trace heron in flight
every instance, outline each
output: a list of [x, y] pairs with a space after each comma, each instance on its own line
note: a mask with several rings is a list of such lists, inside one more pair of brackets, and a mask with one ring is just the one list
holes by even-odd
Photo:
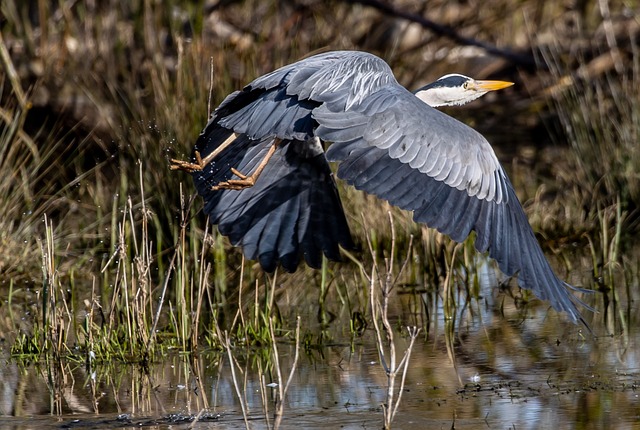
[[[173, 160], [172, 168], [191, 172], [198, 192], [204, 199], [204, 211], [230, 241], [241, 248], [248, 259], [258, 260], [264, 270], [273, 272], [279, 263], [287, 271], [294, 272], [303, 258], [310, 267], [320, 267], [323, 255], [332, 260], [340, 260], [339, 246], [350, 251], [354, 245], [329, 163], [338, 162], [337, 176], [357, 188], [413, 213], [414, 219], [462, 243], [475, 230], [475, 248], [492, 256], [507, 276], [517, 275], [521, 287], [529, 290], [559, 311], [564, 311], [574, 323], [583, 320], [577, 308], [579, 301], [569, 290], [580, 290], [559, 279], [545, 257], [509, 180], [487, 140], [473, 129], [434, 108], [440, 106], [463, 105], [489, 92], [510, 86], [509, 82], [475, 80], [459, 74], [446, 75], [412, 93], [398, 83], [387, 63], [372, 54], [355, 51], [338, 51], [315, 55], [257, 78], [242, 90], [230, 94], [215, 111], [197, 141], [190, 162]], [[326, 153], [321, 141], [332, 143]]]

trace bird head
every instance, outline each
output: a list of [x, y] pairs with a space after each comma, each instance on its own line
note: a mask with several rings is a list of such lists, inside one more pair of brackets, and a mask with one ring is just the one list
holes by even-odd
[[468, 103], [491, 91], [502, 89], [513, 85], [513, 82], [485, 80], [478, 80], [459, 74], [448, 74], [429, 84], [417, 90], [414, 94], [424, 102], [433, 107], [461, 105]]

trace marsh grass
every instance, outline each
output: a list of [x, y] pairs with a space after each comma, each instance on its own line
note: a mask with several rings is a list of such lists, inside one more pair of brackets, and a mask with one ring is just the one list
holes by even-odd
[[546, 94], [558, 115], [560, 129], [555, 134], [558, 144], [568, 142], [572, 149], [565, 169], [557, 169], [558, 178], [565, 191], [558, 194], [558, 200], [565, 202], [558, 212], [557, 220], [572, 219], [560, 228], [587, 245], [591, 258], [592, 276], [584, 283], [603, 293], [604, 309], [602, 316], [610, 332], [626, 331], [630, 311], [621, 306], [633, 302], [629, 279], [634, 279], [635, 263], [626, 255], [634, 247], [640, 211], [640, 150], [638, 146], [640, 125], [640, 51], [632, 34], [622, 34], [614, 40], [608, 39], [609, 46], [605, 49], [589, 51], [583, 47], [568, 57], [558, 41], [547, 46], [541, 52], [541, 60], [549, 67], [548, 89]]
[[640, 56], [635, 48], [629, 74], [606, 73], [600, 76], [590, 76], [574, 77], [570, 71], [556, 59], [547, 60], [553, 67], [556, 79], [561, 82], [569, 80], [566, 88], [557, 88], [556, 108], [569, 141], [574, 150], [572, 154], [576, 169], [567, 180], [580, 186], [587, 204], [594, 207], [594, 203], [614, 205], [618, 196], [621, 203], [632, 212], [636, 212], [640, 201], [640, 179], [637, 173], [640, 162], [640, 150], [637, 146], [640, 124], [640, 113], [638, 85], [640, 81]]

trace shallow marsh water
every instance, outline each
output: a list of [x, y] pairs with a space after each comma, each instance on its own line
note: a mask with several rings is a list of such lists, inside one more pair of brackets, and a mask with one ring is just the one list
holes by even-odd
[[[628, 429], [640, 427], [640, 350], [636, 316], [631, 314], [628, 331], [612, 334], [600, 313], [591, 318], [595, 338], [581, 327], [572, 325], [538, 302], [524, 313], [509, 304], [497, 306], [500, 296], [489, 294], [485, 298], [471, 302], [467, 309], [460, 309], [452, 321], [442, 316], [442, 303], [432, 303], [436, 313], [428, 333], [422, 332], [415, 346], [398, 415], [393, 424], [394, 428], [446, 428], [467, 429], [607, 428]], [[194, 428], [245, 428], [226, 354], [203, 352], [194, 357], [177, 354], [166, 356], [145, 371], [139, 365], [67, 363], [63, 369], [53, 370], [45, 362], [24, 366], [5, 356], [0, 371], [3, 388], [0, 394], [0, 427], [11, 429], [50, 428], [188, 428], [194, 415], [206, 411]], [[368, 327], [362, 337], [352, 338], [338, 330], [326, 333], [327, 342], [324, 346], [303, 351], [287, 398], [281, 428], [381, 428], [383, 421], [381, 406], [385, 401], [387, 376], [380, 365], [372, 328]], [[266, 428], [257, 364], [260, 360], [257, 352], [235, 351], [239, 365], [245, 373], [249, 420], [251, 428]], [[293, 346], [284, 343], [279, 346], [280, 365], [287, 376], [294, 357]], [[405, 294], [396, 296], [394, 312], [405, 312], [420, 296]], [[65, 379], [58, 398], [50, 389], [53, 376]], [[266, 388], [269, 419], [272, 423], [274, 388]], [[400, 328], [396, 336], [399, 357], [408, 343]], [[266, 384], [272, 382], [272, 370], [264, 374]], [[61, 416], [49, 415], [57, 406], [62, 410]], [[339, 327], [345, 322], [338, 318], [331, 327]], [[602, 300], [595, 297], [595, 306], [601, 306]]]
[[[476, 349], [485, 339], [465, 346], [469, 351], [460, 351], [455, 368], [449, 361], [443, 342], [421, 342], [415, 350], [395, 428], [511, 428], [524, 429], [547, 428], [560, 423], [562, 428], [635, 428], [638, 424], [640, 409], [640, 372], [637, 353], [620, 358], [621, 338], [606, 337], [592, 342], [569, 336], [557, 343], [554, 335], [539, 335], [528, 339], [528, 347], [518, 352], [513, 348], [521, 339], [491, 340], [496, 353]], [[75, 383], [64, 392], [64, 415], [60, 417], [47, 416], [52, 403], [44, 376], [32, 371], [25, 372], [10, 364], [4, 367], [3, 414], [10, 414], [13, 407], [17, 417], [0, 419], [1, 428], [25, 429], [46, 426], [53, 428], [167, 427], [188, 424], [186, 416], [208, 406], [206, 418], [197, 424], [197, 428], [245, 428], [229, 372], [219, 368], [218, 357], [203, 355], [198, 360], [201, 371], [197, 372], [181, 357], [175, 356], [151, 368], [147, 379], [135, 366], [119, 366], [109, 369], [109, 374], [91, 376], [82, 365], [71, 371]], [[348, 345], [328, 347], [323, 350], [324, 359], [302, 359], [288, 395], [282, 428], [381, 428], [386, 378], [379, 364], [374, 344], [356, 346], [353, 353]], [[260, 428], [265, 426], [257, 372], [248, 371], [247, 392], [252, 427]], [[283, 351], [283, 369], [288, 368], [292, 351]], [[627, 346], [637, 352], [637, 337]], [[511, 330], [500, 335], [517, 336]], [[99, 414], [93, 415], [94, 401]], [[24, 396], [19, 396], [21, 386]]]

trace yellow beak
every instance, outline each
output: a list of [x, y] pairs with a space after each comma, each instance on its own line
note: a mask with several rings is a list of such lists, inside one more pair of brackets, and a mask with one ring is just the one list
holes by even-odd
[[493, 91], [503, 89], [514, 85], [514, 83], [505, 81], [485, 80], [475, 80], [475, 89], [483, 91]]

